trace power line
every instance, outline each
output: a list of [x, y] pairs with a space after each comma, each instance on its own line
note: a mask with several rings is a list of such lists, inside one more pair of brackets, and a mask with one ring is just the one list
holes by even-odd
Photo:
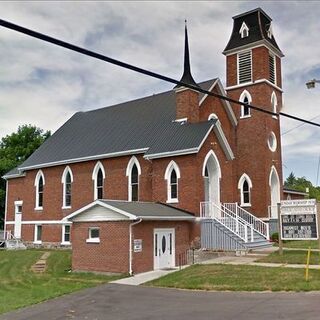
[[[166, 76], [141, 68], [124, 62], [89, 50], [41, 33], [26, 28], [1, 19], [0, 20], [0, 25], [4, 27], [27, 35], [53, 44], [79, 53], [85, 55], [116, 65], [123, 68], [127, 69], [155, 78], [168, 82], [186, 87], [205, 94], [239, 105], [244, 105], [244, 103], [240, 101], [221, 95], [205, 90], [197, 86], [182, 82]], [[250, 104], [245, 104], [250, 108], [257, 111], [276, 116], [281, 116], [306, 123], [315, 126], [320, 127], [320, 124], [285, 113], [281, 112], [277, 113], [272, 112]]]
[[[307, 123], [301, 123], [303, 124], [299, 124], [299, 125], [287, 130], [287, 131], [284, 132], [280, 135], [282, 136], [292, 131], [305, 125]], [[319, 117], [320, 115], [318, 115], [314, 117], [310, 119], [308, 120], [311, 121]]]

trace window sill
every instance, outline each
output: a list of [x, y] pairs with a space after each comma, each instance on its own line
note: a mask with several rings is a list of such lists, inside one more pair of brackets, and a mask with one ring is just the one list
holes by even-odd
[[42, 244], [42, 241], [34, 241], [33, 244]]
[[240, 116], [240, 120], [241, 119], [251, 118], [251, 115], [248, 115], [244, 116]]
[[249, 203], [244, 203], [239, 205], [241, 206], [239, 207], [251, 207], [251, 204]]
[[86, 243], [100, 243], [100, 238], [96, 238], [98, 239], [86, 239]]
[[61, 242], [61, 245], [64, 246], [70, 246], [71, 244], [71, 242]]
[[180, 201], [177, 199], [170, 199], [165, 202], [167, 203], [177, 203]]
[[272, 118], [276, 120], [278, 119], [278, 117], [273, 115]]
[[65, 210], [73, 208], [70, 206], [63, 206], [62, 209]]
[[33, 209], [36, 211], [42, 211], [43, 209], [43, 207], [37, 207]]

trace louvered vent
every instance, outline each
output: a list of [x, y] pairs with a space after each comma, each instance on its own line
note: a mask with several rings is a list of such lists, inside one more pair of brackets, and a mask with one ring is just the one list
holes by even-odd
[[253, 81], [252, 80], [252, 74], [251, 55], [251, 51], [246, 51], [248, 52], [239, 53], [238, 58], [239, 81], [239, 85], [240, 84]]
[[269, 55], [269, 77], [270, 83], [271, 81], [274, 85], [275, 83], [275, 57], [271, 55]]

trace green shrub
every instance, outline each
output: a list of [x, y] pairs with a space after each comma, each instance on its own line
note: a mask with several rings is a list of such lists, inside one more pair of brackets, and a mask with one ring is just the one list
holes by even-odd
[[279, 234], [280, 233], [276, 232], [271, 235], [271, 239], [273, 242], [277, 242], [278, 244], [279, 238]]

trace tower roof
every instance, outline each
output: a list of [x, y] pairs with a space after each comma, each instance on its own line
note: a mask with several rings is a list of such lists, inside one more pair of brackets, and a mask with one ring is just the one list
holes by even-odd
[[[284, 56], [279, 47], [275, 39], [273, 34], [271, 24], [272, 20], [260, 7], [255, 9], [232, 17], [234, 21], [232, 33], [229, 41], [223, 53], [225, 54], [241, 49], [249, 48], [253, 44], [257, 44], [262, 43], [273, 49], [275, 52], [281, 56]], [[240, 31], [244, 22], [247, 27], [249, 31], [247, 37], [241, 37]]]
[[[188, 37], [187, 27], [187, 23], [185, 20], [185, 39], [184, 58], [184, 69], [183, 74], [180, 80], [182, 82], [198, 87], [198, 85], [193, 78], [191, 73], [190, 60], [189, 50]], [[178, 88], [182, 86], [183, 85], [178, 85], [174, 88]]]

